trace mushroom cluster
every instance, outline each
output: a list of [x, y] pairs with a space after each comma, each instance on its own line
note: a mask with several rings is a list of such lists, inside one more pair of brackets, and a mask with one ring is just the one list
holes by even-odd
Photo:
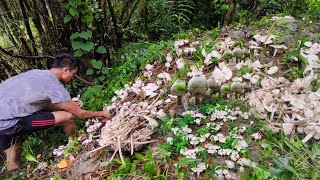
[[[299, 133], [308, 134], [303, 141], [305, 143], [313, 137], [320, 140], [320, 91], [316, 92], [312, 92], [309, 88], [314, 76], [308, 76], [301, 79], [297, 79], [293, 82], [289, 82], [286, 78], [280, 77], [275, 79], [266, 77], [261, 80], [262, 89], [251, 92], [249, 96], [249, 103], [252, 108], [252, 112], [261, 117], [268, 120], [273, 131], [278, 132], [281, 127], [286, 135], [293, 135], [297, 130]], [[283, 119], [282, 123], [275, 122], [278, 119]], [[270, 117], [267, 116], [271, 113]]]

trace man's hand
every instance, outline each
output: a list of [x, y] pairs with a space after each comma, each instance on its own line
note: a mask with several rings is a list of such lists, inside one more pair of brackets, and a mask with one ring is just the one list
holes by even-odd
[[105, 110], [101, 111], [101, 117], [106, 117], [106, 118], [110, 116], [110, 114], [109, 110]]

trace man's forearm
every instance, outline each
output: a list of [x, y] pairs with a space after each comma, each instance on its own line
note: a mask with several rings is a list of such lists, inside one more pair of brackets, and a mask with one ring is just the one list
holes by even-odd
[[103, 111], [92, 111], [82, 110], [84, 111], [77, 113], [79, 114], [75, 114], [77, 117], [86, 119], [91, 118], [103, 116]]

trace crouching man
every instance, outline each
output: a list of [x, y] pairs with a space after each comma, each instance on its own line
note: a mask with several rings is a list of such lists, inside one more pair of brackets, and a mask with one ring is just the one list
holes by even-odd
[[64, 53], [56, 56], [53, 61], [51, 70], [31, 70], [8, 79], [0, 84], [0, 148], [5, 151], [7, 162], [7, 169], [12, 170], [21, 167], [21, 163], [20, 158], [22, 150], [22, 141], [18, 140], [20, 136], [33, 132], [43, 130], [55, 126], [63, 126], [65, 133], [70, 136], [75, 135], [77, 130], [73, 119], [74, 115], [80, 118], [108, 117], [108, 112], [102, 111], [93, 112], [84, 110], [79, 107], [78, 103], [71, 101], [71, 98], [64, 86], [73, 78], [77, 71], [78, 60], [69, 54]]

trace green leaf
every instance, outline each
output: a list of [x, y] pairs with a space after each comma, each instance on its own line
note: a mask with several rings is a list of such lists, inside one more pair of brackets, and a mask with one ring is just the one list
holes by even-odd
[[67, 22], [71, 21], [72, 17], [70, 15], [66, 15], [65, 17], [64, 15], [64, 23], [69, 23]]
[[198, 161], [200, 161], [195, 158], [188, 158], [184, 157], [179, 159], [179, 163], [181, 163], [181, 165], [187, 166], [192, 164]]
[[80, 49], [79, 49], [75, 51], [74, 54], [75, 57], [81, 57], [83, 55], [83, 51]]
[[92, 70], [94, 69], [87, 69], [86, 74], [87, 75], [92, 75], [94, 71]]
[[65, 9], [69, 9], [70, 5], [68, 2], [65, 2], [63, 6], [64, 6]]
[[101, 76], [97, 79], [99, 79], [99, 81], [103, 81], [107, 78], [105, 76]]
[[101, 60], [97, 60], [99, 61], [92, 59], [90, 62], [94, 68], [101, 70], [99, 69], [101, 69], [103, 64]]
[[39, 163], [32, 155], [28, 153], [25, 157], [28, 161]]
[[148, 158], [139, 153], [135, 153], [135, 158], [138, 160], [144, 160], [142, 161], [148, 160]]
[[75, 32], [77, 33], [73, 33], [70, 37], [70, 40], [73, 40], [79, 37], [79, 32]]
[[105, 74], [109, 74], [109, 68], [105, 67], [102, 69], [102, 73]]
[[129, 174], [133, 174], [136, 170], [136, 164], [134, 162], [131, 166], [131, 168]]
[[257, 179], [262, 180], [267, 179], [270, 174], [268, 169], [264, 167], [261, 165], [252, 164], [254, 165], [250, 166], [253, 168], [254, 172], [257, 177]]
[[83, 46], [81, 48], [86, 51], [88, 52], [92, 50], [93, 49], [95, 45], [92, 41], [89, 41], [87, 42], [81, 45]]
[[89, 30], [89, 31], [79, 33], [79, 37], [83, 38], [83, 39], [87, 40], [92, 37], [92, 31]]
[[148, 154], [148, 158], [149, 160], [153, 160], [154, 158], [153, 157], [152, 150], [150, 149], [148, 149], [147, 154]]
[[77, 7], [81, 2], [81, 0], [69, 0], [70, 5], [71, 5], [75, 7]]
[[149, 173], [150, 175], [155, 176], [156, 174], [156, 168], [155, 164], [151, 161], [149, 161], [145, 163], [144, 167], [144, 171]]
[[97, 53], [101, 54], [105, 54], [107, 52], [105, 47], [103, 46], [99, 46], [96, 51]]
[[82, 16], [81, 19], [82, 22], [87, 23], [93, 21], [93, 16], [91, 15], [84, 15], [86, 16]]
[[106, 161], [104, 161], [100, 163], [100, 167], [106, 167], [109, 163]]
[[120, 171], [126, 168], [127, 167], [126, 164], [122, 164], [117, 170], [118, 171]]
[[74, 7], [70, 7], [69, 12], [73, 17], [76, 16], [78, 16], [79, 15], [78, 10]]
[[74, 51], [75, 50], [82, 48], [83, 44], [83, 43], [76, 41], [72, 43], [72, 47]]

